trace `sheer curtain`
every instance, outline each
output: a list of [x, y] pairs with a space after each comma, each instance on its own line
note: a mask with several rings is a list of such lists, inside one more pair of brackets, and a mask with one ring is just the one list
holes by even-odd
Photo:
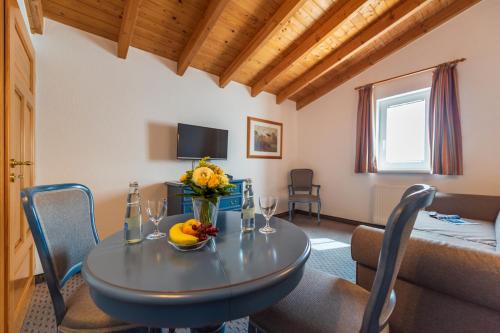
[[374, 118], [372, 92], [373, 89], [371, 85], [358, 89], [359, 95], [358, 103], [357, 122], [356, 151], [355, 168], [355, 173], [373, 173], [377, 172], [377, 167], [376, 163], [374, 137]]
[[463, 175], [462, 139], [458, 92], [458, 85], [456, 63], [439, 65], [433, 74], [432, 86], [430, 98], [429, 121], [429, 128], [431, 159], [431, 170], [433, 174], [446, 175]]

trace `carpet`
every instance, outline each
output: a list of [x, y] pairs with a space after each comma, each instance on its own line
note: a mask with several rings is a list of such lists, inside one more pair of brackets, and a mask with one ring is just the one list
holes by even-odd
[[[37, 283], [21, 332], [26, 333], [53, 333], [57, 332], [55, 318], [51, 300], [46, 283]], [[321, 250], [312, 249], [310, 257], [306, 265], [312, 268], [316, 269], [350, 280], [354, 282], [355, 276], [355, 264], [351, 258], [350, 249], [347, 243], [344, 247], [334, 246], [330, 248], [323, 246]], [[247, 333], [248, 318], [242, 318], [227, 323], [226, 333]], [[82, 278], [78, 275], [68, 282], [63, 289], [63, 294], [66, 298], [83, 283]], [[177, 329], [176, 332], [181, 333], [189, 333], [188, 329]], [[331, 240], [331, 242], [325, 241], [320, 243], [332, 243], [336, 241]]]

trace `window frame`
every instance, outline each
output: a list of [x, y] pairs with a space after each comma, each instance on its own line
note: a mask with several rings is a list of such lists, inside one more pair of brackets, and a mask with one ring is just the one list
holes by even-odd
[[[431, 173], [430, 153], [429, 134], [429, 115], [430, 95], [431, 87], [415, 90], [404, 93], [381, 98], [376, 100], [376, 146], [377, 168], [379, 173]], [[389, 107], [404, 104], [421, 101], [425, 101], [425, 144], [425, 158], [423, 162], [393, 163], [386, 161], [387, 122], [387, 111]]]

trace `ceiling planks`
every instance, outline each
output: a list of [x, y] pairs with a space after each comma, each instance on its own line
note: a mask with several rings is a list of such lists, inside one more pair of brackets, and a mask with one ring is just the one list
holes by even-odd
[[43, 34], [44, 22], [44, 17], [42, 4], [42, 0], [25, 0], [25, 5], [29, 22], [31, 33], [38, 34]]
[[285, 0], [275, 13], [258, 32], [250, 42], [238, 55], [221, 75], [219, 81], [219, 87], [225, 87], [230, 81], [235, 73], [242, 65], [246, 61], [270, 38], [270, 36], [278, 30], [281, 24], [287, 19], [302, 5], [305, 0]]
[[336, 65], [343, 61], [344, 59], [370, 41], [405, 17], [427, 0], [413, 0], [411, 1], [403, 1], [385, 13], [353, 37], [331, 53], [304, 74], [281, 90], [276, 97], [277, 103], [279, 104], [330, 70]]
[[118, 40], [117, 51], [118, 57], [125, 59], [127, 57], [129, 46], [130, 46], [136, 23], [141, 2], [141, 0], [126, 0], [126, 2], [120, 29]]
[[277, 95], [277, 103], [289, 99], [297, 102], [297, 108], [302, 108], [398, 49], [427, 32], [440, 19], [446, 20], [445, 16], [458, 13], [460, 8], [467, 8], [481, 0], [125, 0], [23, 0], [27, 3], [40, 3], [45, 17], [97, 35], [118, 43], [118, 56], [125, 58], [129, 47], [134, 47], [177, 62], [178, 72], [181, 76], [190, 66], [219, 77], [219, 85], [224, 88], [231, 80], [251, 87], [250, 94], [254, 96], [264, 91]]
[[425, 20], [416, 27], [409, 29], [382, 48], [367, 56], [361, 61], [354, 64], [335, 76], [331, 81], [298, 100], [297, 103], [297, 111], [311, 103], [360, 73], [404, 46], [464, 11], [481, 0], [456, 0], [451, 4]]
[[360, 6], [366, 1], [364, 0], [338, 0], [330, 9], [303, 34], [303, 40], [298, 40], [295, 47], [277, 64], [268, 70], [265, 75], [254, 84], [251, 88], [251, 95], [254, 97], [263, 91], [267, 85], [271, 82], [314, 46], [323, 41], [334, 28], [335, 28], [354, 12]]
[[199, 23], [188, 41], [181, 54], [177, 64], [177, 74], [182, 76], [199, 50], [218, 19], [229, 0], [212, 0]]

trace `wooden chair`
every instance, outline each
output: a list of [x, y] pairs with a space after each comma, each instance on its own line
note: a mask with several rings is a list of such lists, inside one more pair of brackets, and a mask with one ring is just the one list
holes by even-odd
[[389, 332], [388, 321], [396, 302], [396, 296], [393, 289], [418, 211], [430, 205], [435, 195], [435, 189], [426, 185], [414, 185], [407, 190], [400, 202], [394, 209], [388, 220], [380, 253], [378, 266], [371, 292], [349, 281], [311, 269], [306, 269], [304, 276], [295, 290], [277, 304], [261, 312], [250, 316], [249, 327], [249, 333], [263, 332], [272, 333], [286, 332], [291, 333], [366, 333]]
[[[290, 173], [291, 183], [288, 187], [289, 191], [288, 207], [289, 213], [289, 221], [292, 221], [296, 203], [308, 204], [309, 208], [309, 216], [311, 216], [312, 206], [314, 202], [317, 206], [317, 222], [320, 223], [321, 200], [320, 199], [320, 185], [313, 184], [313, 170], [309, 169], [293, 169]], [[316, 188], [316, 193], [313, 195], [313, 188]]]

